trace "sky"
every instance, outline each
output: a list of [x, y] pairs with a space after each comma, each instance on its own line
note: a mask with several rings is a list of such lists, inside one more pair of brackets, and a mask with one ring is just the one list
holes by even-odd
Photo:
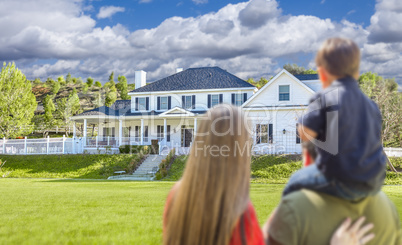
[[113, 70], [116, 75], [125, 75], [129, 82], [133, 82], [135, 70], [143, 70], [147, 72], [147, 82], [151, 82], [175, 73], [176, 68], [184, 68], [210, 66], [218, 66], [244, 79], [251, 77], [258, 79], [263, 76], [268, 78], [280, 71], [285, 63], [294, 63], [309, 68], [315, 69], [314, 57], [317, 50], [325, 39], [336, 36], [351, 38], [360, 46], [362, 55], [361, 72], [371, 71], [388, 78], [395, 77], [398, 83], [402, 84], [402, 1], [398, 0], [246, 0], [34, 0], [0, 0], [0, 62], [15, 62], [17, 67], [30, 79], [38, 78], [45, 80], [49, 77], [54, 79], [69, 72], [75, 77], [91, 77], [105, 83]]

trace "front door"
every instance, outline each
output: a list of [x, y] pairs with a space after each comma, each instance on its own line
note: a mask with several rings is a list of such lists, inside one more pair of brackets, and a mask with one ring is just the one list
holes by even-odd
[[182, 147], [190, 147], [190, 145], [193, 139], [193, 135], [194, 129], [190, 128], [182, 128]]

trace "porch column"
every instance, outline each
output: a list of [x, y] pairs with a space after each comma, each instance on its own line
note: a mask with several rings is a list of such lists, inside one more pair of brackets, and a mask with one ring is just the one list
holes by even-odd
[[87, 137], [87, 119], [84, 119], [83, 133], [83, 137]]
[[142, 146], [144, 143], [144, 119], [141, 119], [141, 133], [140, 131], [141, 135], [141, 140], [140, 141]]
[[87, 134], [87, 119], [84, 119], [83, 133], [84, 143], [83, 145], [86, 146], [87, 142], [87, 138], [86, 140]]
[[167, 121], [165, 117], [164, 122], [164, 140], [166, 144], [167, 142]]
[[122, 130], [122, 126], [123, 128], [122, 124], [123, 124], [122, 120], [119, 120], [119, 146], [122, 145], [122, 140], [123, 135], [122, 132], [123, 134]]
[[196, 135], [197, 131], [197, 118], [194, 118], [194, 137]]
[[76, 125], [74, 121], [73, 123], [73, 138], [77, 137], [76, 136]]

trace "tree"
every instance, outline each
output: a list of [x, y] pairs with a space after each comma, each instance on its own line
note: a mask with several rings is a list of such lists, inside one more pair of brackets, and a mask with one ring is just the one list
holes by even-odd
[[72, 77], [70, 73], [68, 73], [66, 77], [66, 83], [69, 84], [72, 82]]
[[88, 87], [92, 87], [93, 85], [94, 79], [90, 77], [87, 78], [87, 83]]
[[54, 119], [53, 114], [55, 110], [56, 109], [54, 104], [53, 101], [52, 97], [49, 95], [47, 95], [44, 100], [43, 105], [45, 113], [44, 116], [45, 122], [49, 123]]
[[58, 93], [61, 87], [60, 83], [58, 82], [54, 82], [52, 88], [52, 93], [55, 95]]
[[106, 88], [105, 105], [109, 107], [117, 100], [117, 91], [116, 87], [111, 85], [112, 86], [106, 87]]
[[259, 89], [265, 85], [267, 82], [268, 84], [268, 81], [272, 79], [272, 77], [268, 80], [265, 78], [263, 77], [262, 76], [258, 82], [254, 82], [256, 81], [252, 78], [250, 78], [246, 81], [249, 83], [253, 85]]
[[8, 64], [4, 63], [0, 75], [0, 137], [12, 138], [18, 136], [25, 135], [31, 133], [33, 129], [33, 125], [31, 120], [37, 107], [37, 104], [35, 96], [32, 91], [32, 86], [23, 73], [15, 67], [15, 63], [10, 63]]
[[112, 71], [109, 77], [109, 82], [115, 84], [114, 79], [114, 72]]
[[128, 89], [127, 80], [125, 76], [118, 76], [118, 81], [119, 81], [116, 85], [117, 91], [119, 92], [120, 96], [123, 100], [129, 100], [130, 98], [130, 96], [128, 94]]
[[95, 95], [95, 98], [93, 104], [95, 105], [95, 109], [96, 108], [100, 107], [104, 105], [104, 98], [102, 96], [101, 92], [97, 92]]
[[98, 81], [96, 81], [95, 84], [95, 86], [101, 88], [102, 86], [102, 84]]
[[43, 115], [39, 115], [38, 114], [39, 118], [36, 118], [36, 125], [38, 126], [42, 126], [41, 128], [43, 131], [43, 135], [45, 138], [48, 134], [48, 130], [52, 128], [53, 126], [57, 124], [57, 122], [54, 117], [54, 113], [56, 109], [56, 108], [53, 102], [53, 97], [49, 95], [47, 95], [43, 101], [43, 105], [45, 113]]
[[67, 129], [71, 122], [70, 118], [75, 115], [81, 112], [80, 103], [79, 98], [75, 89], [73, 91], [68, 98], [64, 97], [57, 100], [56, 103], [57, 104], [56, 117], [59, 121], [66, 129], [65, 133], [68, 137], [68, 131]]
[[41, 84], [42, 83], [40, 79], [41, 78], [37, 78], [32, 82], [35, 84]]
[[301, 67], [296, 64], [286, 64], [282, 67], [290, 73], [294, 75], [305, 74], [317, 74], [317, 72], [316, 71], [311, 69], [307, 70], [303, 67]]
[[85, 95], [88, 91], [88, 87], [89, 89], [88, 84], [84, 84], [82, 87], [82, 91]]
[[378, 105], [382, 115], [383, 124], [382, 127], [382, 140], [385, 145], [394, 145], [402, 147], [402, 95], [397, 90], [397, 85], [394, 79], [385, 79], [377, 74], [370, 72], [366, 72], [361, 75], [358, 80], [361, 90]]
[[66, 81], [64, 80], [64, 76], [59, 76], [58, 79], [58, 83], [59, 81], [60, 85], [64, 85], [62, 86], [66, 85]]

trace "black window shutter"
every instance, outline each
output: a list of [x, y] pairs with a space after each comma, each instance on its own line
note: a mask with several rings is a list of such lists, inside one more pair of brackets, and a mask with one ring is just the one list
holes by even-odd
[[192, 97], [192, 109], [195, 109], [195, 101], [196, 97], [194, 94]]
[[161, 135], [161, 126], [159, 125], [157, 125], [157, 137], [159, 138]]
[[157, 99], [157, 110], [160, 110], [160, 96], [158, 96]]
[[256, 144], [259, 144], [261, 141], [260, 128], [260, 124], [257, 124], [256, 127]]
[[138, 98], [135, 98], [135, 110], [138, 111], [138, 106], [139, 108], [138, 103]]
[[223, 94], [219, 94], [219, 102], [222, 103], [223, 103]]
[[182, 96], [182, 107], [185, 108], [185, 96]]
[[269, 124], [269, 143], [273, 143], [273, 124]]
[[170, 125], [167, 125], [167, 142], [170, 142], [170, 127], [171, 129]]
[[247, 101], [247, 93], [243, 93], [243, 103]]
[[168, 110], [171, 109], [171, 96], [168, 96]]
[[138, 137], [139, 135], [139, 126], [135, 126], [135, 137]]
[[208, 94], [208, 108], [211, 108], [211, 96], [212, 95]]
[[149, 97], [146, 97], [146, 109], [148, 112], [149, 108]]
[[145, 126], [144, 135], [144, 137], [148, 137], [148, 126]]
[[298, 130], [298, 123], [296, 123], [296, 144], [300, 144], [301, 142], [300, 136]]
[[235, 104], [235, 94], [233, 92], [231, 96], [232, 98], [232, 104]]

